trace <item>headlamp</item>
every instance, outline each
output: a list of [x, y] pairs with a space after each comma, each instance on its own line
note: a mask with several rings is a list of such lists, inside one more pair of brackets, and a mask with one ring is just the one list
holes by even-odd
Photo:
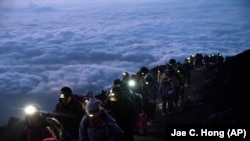
[[115, 94], [114, 93], [110, 93], [109, 96], [115, 96]]
[[94, 117], [100, 113], [100, 112], [99, 108], [98, 110], [87, 112], [88, 116], [90, 117]]
[[134, 87], [136, 83], [135, 82], [134, 80], [130, 80], [128, 83], [130, 87]]
[[32, 115], [38, 111], [38, 110], [35, 106], [31, 105], [30, 105], [26, 107], [25, 108], [24, 110], [27, 115]]
[[115, 93], [110, 93], [109, 96], [110, 101], [117, 101], [117, 96], [116, 98]]
[[87, 99], [85, 99], [85, 103], [88, 103], [89, 100]]
[[123, 76], [126, 76], [126, 73], [124, 71]]
[[94, 115], [92, 114], [88, 114], [89, 117], [94, 117]]
[[62, 99], [67, 98], [64, 96], [66, 95], [62, 93], [62, 95], [61, 93], [59, 98]]
[[144, 83], [147, 85], [150, 83], [147, 81]]

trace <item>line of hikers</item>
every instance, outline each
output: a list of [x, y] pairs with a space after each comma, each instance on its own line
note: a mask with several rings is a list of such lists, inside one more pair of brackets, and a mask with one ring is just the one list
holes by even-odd
[[122, 79], [114, 79], [112, 87], [104, 91], [104, 89], [100, 95], [95, 95], [92, 91], [88, 90], [82, 95], [74, 94], [71, 88], [66, 86], [61, 88], [59, 96], [59, 101], [52, 113], [44, 113], [39, 105], [34, 104], [26, 109], [27, 114], [25, 119], [26, 123], [22, 137], [23, 141], [134, 141], [134, 134], [147, 134], [148, 122], [153, 122], [156, 112], [158, 103], [161, 104], [162, 117], [164, 117], [170, 112], [172, 112], [174, 107], [179, 107], [184, 98], [185, 93], [185, 89], [190, 83], [190, 76], [191, 64], [187, 61], [182, 64], [178, 62], [174, 59], [170, 59], [166, 65], [158, 66], [150, 70], [146, 67], [141, 67], [139, 71], [131, 75], [127, 72], [122, 73]]
[[184, 69], [178, 64], [175, 61], [171, 60], [169, 65], [166, 65], [165, 68], [158, 68], [157, 71], [150, 70], [146, 67], [141, 67], [137, 74], [131, 75], [127, 72], [122, 73], [122, 79], [115, 79], [111, 88], [103, 92], [99, 95], [95, 95], [92, 91], [88, 91], [81, 95], [74, 94], [71, 88], [66, 86], [61, 89], [58, 102], [53, 113], [47, 114], [41, 112], [41, 107], [33, 105], [37, 111], [32, 114], [27, 114], [26, 118], [27, 122], [24, 134], [25, 141], [37, 141], [43, 139], [43, 141], [50, 141], [54, 140], [67, 141], [108, 141], [134, 141], [134, 134], [146, 134], [147, 132], [148, 122], [153, 122], [156, 112], [157, 104], [162, 103], [162, 116], [164, 117], [167, 113], [167, 106], [170, 112], [173, 110], [174, 104], [178, 106], [179, 97], [184, 98], [184, 87], [189, 81]]

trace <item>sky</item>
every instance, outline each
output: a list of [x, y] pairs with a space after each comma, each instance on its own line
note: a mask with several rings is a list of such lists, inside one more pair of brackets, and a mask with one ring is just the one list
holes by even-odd
[[70, 86], [75, 94], [82, 94], [88, 90], [92, 91], [96, 94], [109, 87], [113, 84], [114, 79], [121, 78], [122, 72], [126, 71], [132, 74], [136, 72], [143, 66], [150, 68], [164, 64], [173, 58], [180, 62], [190, 55], [197, 53], [207, 54], [216, 53], [221, 53], [225, 56], [232, 56], [242, 52], [250, 47], [250, 2], [247, 0], [177, 0], [139, 0], [135, 2], [131, 0], [124, 0], [122, 1], [112, 0], [12, 0], [0, 0], [0, 104], [1, 102], [0, 111], [5, 114], [0, 116], [0, 126], [6, 124], [10, 116], [23, 116], [22, 108], [29, 103], [38, 103], [46, 111], [52, 111], [58, 101], [58, 97], [61, 87], [66, 86]]

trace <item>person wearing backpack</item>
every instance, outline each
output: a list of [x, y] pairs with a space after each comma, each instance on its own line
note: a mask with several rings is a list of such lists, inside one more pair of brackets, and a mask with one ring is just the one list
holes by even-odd
[[169, 76], [164, 75], [159, 87], [159, 95], [161, 96], [162, 102], [162, 117], [165, 117], [167, 108], [166, 107], [168, 104], [168, 108], [170, 112], [173, 110], [174, 95], [175, 89], [173, 82], [167, 77]]
[[122, 129], [118, 126], [115, 120], [112, 116], [107, 114], [101, 107], [101, 101], [96, 99], [97, 98], [90, 98], [89, 101], [86, 106], [86, 112], [87, 114], [82, 118], [79, 129], [79, 141], [120, 141], [122, 138], [124, 133]]
[[179, 100], [180, 100], [179, 98], [181, 90], [181, 84], [182, 86], [181, 81], [182, 83], [181, 78], [180, 76], [174, 68], [169, 67], [166, 71], [166, 75], [167, 75], [174, 85], [175, 88], [175, 92], [173, 96], [174, 104], [176, 107], [179, 107]]
[[137, 117], [136, 108], [131, 98], [129, 98], [127, 93], [124, 93], [124, 92], [121, 87], [122, 86], [116, 85], [118, 86], [113, 86], [110, 91], [109, 97], [106, 102], [105, 101], [104, 107], [107, 112], [114, 117], [119, 127], [124, 131], [124, 135], [122, 141], [134, 141], [134, 129], [136, 126]]
[[145, 104], [145, 113], [147, 116], [149, 122], [152, 122], [154, 119], [156, 113], [157, 107], [157, 105], [159, 101], [159, 86], [157, 82], [154, 78], [152, 74], [151, 73], [147, 73], [144, 78], [143, 82], [143, 86], [142, 86], [146, 94], [146, 99], [147, 99], [145, 103], [142, 104]]

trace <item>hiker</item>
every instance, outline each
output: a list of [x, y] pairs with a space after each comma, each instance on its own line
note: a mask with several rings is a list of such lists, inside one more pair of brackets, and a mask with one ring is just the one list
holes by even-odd
[[166, 115], [167, 110], [166, 106], [168, 106], [168, 109], [170, 113], [173, 109], [173, 102], [174, 94], [175, 90], [173, 82], [169, 79], [167, 75], [164, 75], [159, 87], [159, 95], [161, 96], [162, 104], [162, 117], [165, 117]]
[[174, 105], [177, 107], [179, 107], [179, 99], [181, 88], [181, 79], [179, 75], [176, 70], [170, 67], [170, 69], [169, 67], [166, 71], [166, 74], [173, 83], [175, 88], [175, 92], [173, 97], [174, 99]]
[[154, 120], [154, 118], [156, 111], [156, 106], [159, 101], [158, 93], [159, 87], [157, 82], [154, 77], [151, 73], [147, 73], [144, 78], [143, 87], [144, 90], [146, 95], [146, 100], [147, 98], [145, 105], [145, 113], [147, 114], [148, 120], [149, 122]]
[[131, 99], [127, 96], [129, 95], [125, 93], [124, 92], [121, 87], [122, 86], [117, 85], [115, 86], [113, 86], [110, 91], [109, 97], [104, 106], [104, 107], [108, 112], [110, 114], [114, 117], [117, 122], [118, 126], [124, 131], [124, 134], [123, 141], [134, 141], [134, 133], [133, 129], [135, 128], [137, 119], [137, 115], [135, 106]]
[[26, 124], [24, 128], [23, 141], [41, 141], [46, 140], [55, 141], [59, 140], [59, 137], [57, 137], [55, 132], [53, 132], [57, 129], [54, 129], [52, 125], [50, 125], [46, 118], [41, 112], [41, 108], [40, 106], [36, 104], [33, 104], [26, 107], [25, 110], [26, 115], [25, 116], [25, 120]]
[[70, 87], [62, 87], [61, 90], [59, 98], [59, 101], [56, 106], [54, 112], [55, 116], [63, 125], [64, 130], [62, 134], [62, 138], [61, 141], [66, 141], [77, 140], [79, 136], [78, 132], [79, 128], [80, 122], [85, 113], [83, 109], [82, 110], [82, 106], [75, 98]]
[[101, 101], [95, 98], [90, 98], [86, 106], [86, 115], [82, 118], [79, 129], [79, 141], [121, 141], [124, 132], [123, 131], [117, 124], [114, 118], [106, 113], [101, 106]]

